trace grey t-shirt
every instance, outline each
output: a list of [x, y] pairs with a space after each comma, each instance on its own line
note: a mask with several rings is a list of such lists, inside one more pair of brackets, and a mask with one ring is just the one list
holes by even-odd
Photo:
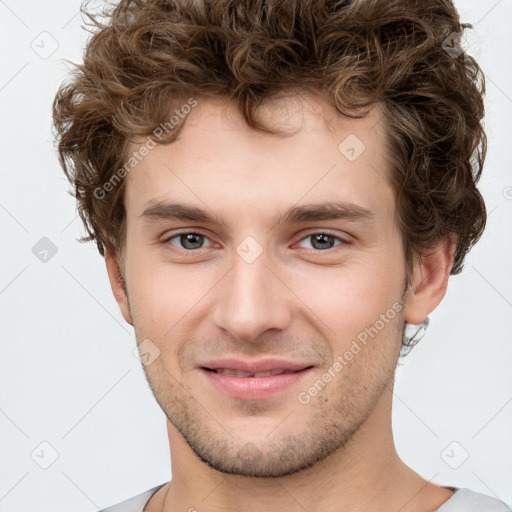
[[[494, 498], [462, 488], [450, 488], [455, 491], [451, 498], [434, 512], [512, 512], [512, 510], [503, 502]], [[143, 493], [101, 511], [99, 512], [143, 512], [145, 506], [153, 494], [157, 492], [162, 487], [169, 482], [165, 482]]]

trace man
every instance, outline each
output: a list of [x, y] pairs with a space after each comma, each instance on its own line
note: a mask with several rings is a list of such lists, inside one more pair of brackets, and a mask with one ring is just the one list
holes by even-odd
[[112, 290], [125, 320], [133, 326], [148, 382], [166, 417], [172, 460], [172, 479], [107, 511], [340, 511], [507, 511], [505, 503], [468, 490], [432, 484], [404, 464], [396, 454], [391, 427], [392, 391], [397, 360], [417, 342], [428, 325], [428, 316], [444, 298], [449, 277], [460, 272], [466, 253], [484, 232], [485, 206], [476, 186], [485, 160], [486, 140], [482, 125], [484, 84], [477, 62], [460, 50], [457, 37], [465, 27], [449, 0], [391, 1], [150, 0], [120, 2], [98, 25], [76, 75], [57, 92], [54, 109], [61, 163], [75, 190], [81, 218], [105, 259]]

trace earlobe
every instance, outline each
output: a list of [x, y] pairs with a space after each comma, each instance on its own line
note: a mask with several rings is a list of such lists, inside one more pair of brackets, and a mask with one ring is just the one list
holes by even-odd
[[449, 237], [445, 237], [437, 243], [435, 250], [422, 257], [420, 261], [415, 265], [405, 310], [405, 321], [414, 324], [421, 324], [425, 319], [439, 304], [445, 295], [447, 288], [453, 261], [456, 245], [454, 241]]
[[107, 271], [114, 296], [123, 316], [127, 323], [133, 326], [133, 322], [130, 310], [127, 296], [126, 287], [117, 258], [113, 251], [107, 249], [105, 252], [105, 259]]

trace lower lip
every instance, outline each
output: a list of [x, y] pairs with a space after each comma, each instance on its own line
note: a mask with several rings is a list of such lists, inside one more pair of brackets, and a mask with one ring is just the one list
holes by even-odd
[[268, 398], [296, 384], [307, 375], [310, 373], [313, 368], [309, 368], [296, 372], [260, 377], [241, 377], [223, 374], [200, 368], [200, 370], [214, 387], [220, 391], [234, 398], [249, 400], [259, 400]]

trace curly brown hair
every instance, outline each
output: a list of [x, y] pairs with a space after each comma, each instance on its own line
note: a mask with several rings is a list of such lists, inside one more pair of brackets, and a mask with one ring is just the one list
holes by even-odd
[[[390, 177], [395, 193], [408, 273], [414, 259], [429, 252], [441, 238], [454, 235], [457, 243], [451, 274], [460, 273], [466, 253], [482, 235], [486, 221], [485, 203], [476, 186], [482, 172], [487, 146], [483, 125], [485, 85], [483, 73], [474, 58], [462, 51], [457, 42], [470, 23], [461, 24], [452, 0], [122, 0], [99, 14], [80, 9], [92, 22], [91, 37], [87, 44], [82, 65], [74, 64], [72, 80], [62, 84], [53, 103], [53, 116], [60, 162], [74, 189], [78, 210], [88, 234], [82, 241], [96, 240], [102, 255], [104, 247], [118, 254], [123, 249], [125, 230], [124, 179], [101, 199], [95, 191], [104, 186], [127, 161], [129, 144], [138, 136], [150, 137], [187, 98], [221, 96], [235, 100], [248, 125], [256, 130], [277, 133], [259, 120], [256, 112], [263, 101], [285, 91], [317, 92], [341, 113], [354, 118], [363, 116], [377, 103], [383, 107], [392, 172]], [[157, 143], [172, 143], [185, 123], [181, 115], [179, 124]]]

